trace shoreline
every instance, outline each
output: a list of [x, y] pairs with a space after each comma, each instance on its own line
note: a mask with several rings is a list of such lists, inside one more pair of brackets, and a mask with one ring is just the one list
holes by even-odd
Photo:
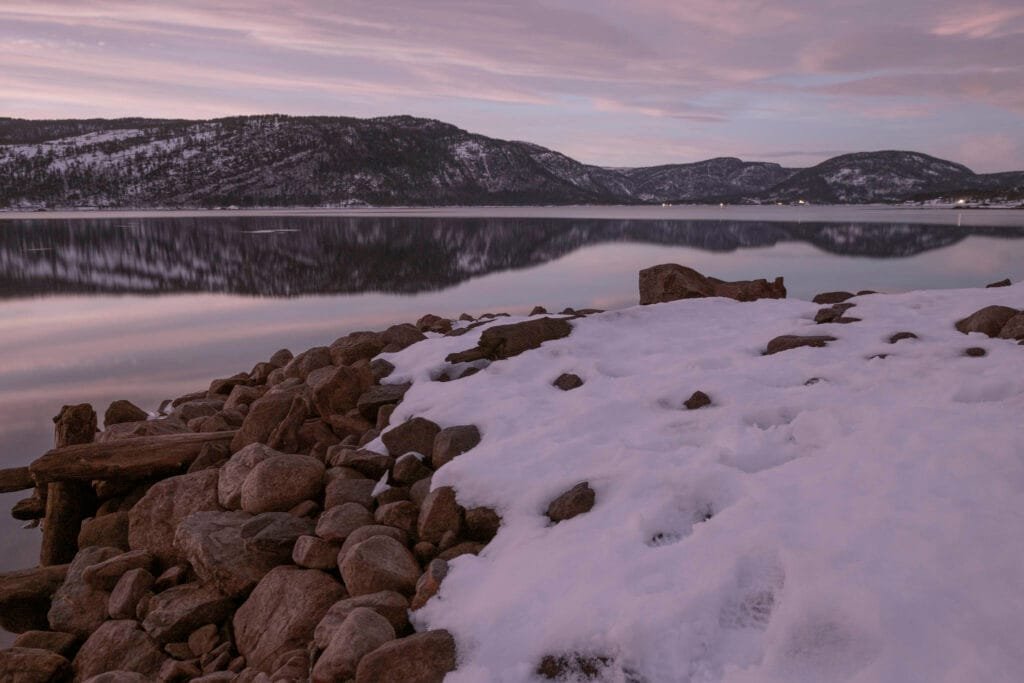
[[[891, 295], [832, 291], [807, 302], [786, 299], [781, 280], [726, 283], [664, 265], [640, 272], [640, 303], [658, 304], [611, 311], [534, 311], [529, 315], [488, 314], [451, 320], [430, 315], [377, 332], [356, 332], [295, 355], [283, 350], [252, 368], [161, 406], [157, 420], [125, 401], [108, 408], [101, 433], [92, 406], [67, 407], [57, 419], [57, 447], [28, 467], [1, 471], [4, 490], [38, 487], [19, 509], [25, 520], [47, 516], [43, 569], [0, 575], [0, 603], [32, 633], [20, 639], [18, 661], [81, 677], [124, 668], [169, 681], [207, 675], [219, 680], [354, 678], [361, 683], [413, 661], [437, 681], [448, 671], [500, 672], [510, 665], [494, 636], [507, 630], [513, 656], [529, 656], [533, 673], [549, 678], [607, 669], [624, 673], [650, 665], [606, 650], [579, 652], [567, 640], [538, 651], [537, 637], [507, 624], [475, 645], [466, 628], [483, 617], [470, 607], [493, 592], [491, 581], [511, 581], [518, 542], [543, 543], [534, 518], [542, 511], [554, 543], [574, 543], [608, 524], [607, 505], [616, 506], [613, 480], [626, 476], [614, 454], [600, 450], [613, 430], [589, 445], [597, 457], [561, 470], [542, 444], [557, 443], [557, 424], [541, 439], [519, 439], [551, 405], [555, 421], [585, 418], [585, 413], [553, 407], [574, 397], [606, 423], [618, 418], [636, 441], [685, 421], [712, 434], [732, 402], [741, 401], [744, 371], [726, 381], [732, 363], [759, 363], [777, 385], [772, 363], [794, 363], [781, 395], [840, 390], [856, 375], [829, 377], [843, 362], [876, 373], [890, 353], [900, 382], [917, 375], [899, 372], [900, 354], [919, 364], [946, 352], [952, 365], [1021, 359], [1024, 349], [998, 338], [1017, 311], [962, 319], [949, 333], [941, 332], [981, 301], [1018, 301], [1022, 286]], [[743, 477], [784, 465], [767, 452], [723, 459], [735, 472], [684, 470], [704, 483], [683, 506], [705, 522], [736, 503]], [[824, 423], [795, 430], [798, 419], [754, 394], [740, 415], [758, 440], [779, 429], [817, 449]], [[693, 531], [671, 516], [650, 529], [648, 546], [671, 545]], [[676, 362], [679, 386], [647, 406], [659, 393], [645, 364]], [[655, 340], [687, 324], [682, 340], [698, 345], [689, 355], [640, 341], [648, 325]], [[530, 466], [554, 468], [532, 485], [509, 457], [528, 443], [538, 451]], [[969, 390], [982, 401], [1016, 401], [1017, 394], [986, 386]], [[554, 581], [552, 547], [530, 579]], [[542, 600], [524, 609], [540, 624], [554, 617]], [[737, 325], [746, 310], [755, 316], [750, 341]], [[955, 304], [947, 322], [933, 322], [933, 309]], [[705, 340], [687, 311], [699, 312], [709, 330]], [[716, 356], [726, 338], [740, 356]], [[642, 368], [643, 384], [620, 384]], [[547, 378], [524, 389], [515, 389], [528, 377]], [[667, 432], [636, 453], [647, 453]], [[524, 488], [510, 498], [511, 481]]]

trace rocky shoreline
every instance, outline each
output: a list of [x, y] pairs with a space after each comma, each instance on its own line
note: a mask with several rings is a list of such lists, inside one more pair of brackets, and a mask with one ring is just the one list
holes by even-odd
[[[377, 332], [356, 332], [298, 354], [282, 349], [247, 372], [212, 381], [208, 389], [167, 401], [154, 416], [125, 400], [108, 406], [99, 432], [97, 414], [89, 404], [65, 406], [55, 419], [55, 447], [27, 467], [0, 470], [0, 491], [34, 490], [11, 511], [17, 519], [42, 522], [43, 540], [39, 568], [0, 575], [0, 624], [19, 635], [13, 647], [0, 652], [0, 679], [19, 681], [281, 681], [432, 682], [459, 668], [459, 642], [445, 629], [420, 630], [414, 615], [436, 597], [454, 559], [482, 552], [503, 526], [500, 507], [465, 502], [453, 486], [433, 486], [434, 473], [487, 440], [487, 431], [474, 424], [440, 424], [417, 415], [393, 424], [391, 418], [413, 383], [388, 381], [396, 367], [386, 357], [430, 338], [463, 336], [477, 329], [476, 342], [439, 360], [432, 381], [452, 382], [480, 373], [493, 364], [572, 335], [574, 322], [602, 311], [568, 309], [552, 316], [538, 306], [526, 320], [504, 324], [501, 313], [451, 320], [431, 315]], [[640, 304], [652, 304], [692, 298], [725, 297], [741, 301], [786, 298], [783, 279], [725, 282], [667, 263], [640, 272]], [[954, 324], [960, 332], [1024, 341], [1024, 311], [1006, 306], [987, 306]], [[604, 657], [555, 652], [532, 664], [536, 675], [547, 678], [596, 677], [606, 664]], [[545, 510], [548, 525], [557, 525], [592, 510], [598, 497], [589, 481], [581, 481], [549, 500]], [[814, 323], [828, 325], [858, 323], [853, 299], [871, 292], [821, 293]], [[766, 342], [763, 355], [834, 343], [835, 334], [786, 334]], [[680, 407], [696, 411], [715, 404], [715, 395], [697, 389]], [[587, 379], [565, 372], [550, 383], [563, 391], [577, 390]], [[894, 330], [888, 343], [917, 339], [915, 332]], [[984, 355], [984, 349], [971, 346], [963, 355]]]

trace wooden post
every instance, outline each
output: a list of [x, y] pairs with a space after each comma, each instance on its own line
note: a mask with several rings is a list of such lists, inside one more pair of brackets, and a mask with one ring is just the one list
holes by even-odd
[[[40, 553], [40, 566], [47, 566], [69, 563], [78, 551], [77, 541], [83, 519], [91, 514], [95, 505], [95, 494], [89, 482], [69, 481], [48, 483], [42, 545]], [[53, 418], [55, 425], [55, 447], [59, 448], [76, 444], [92, 443], [97, 429], [97, 416], [90, 404], [79, 404], [71, 406], [63, 406], [59, 415]]]

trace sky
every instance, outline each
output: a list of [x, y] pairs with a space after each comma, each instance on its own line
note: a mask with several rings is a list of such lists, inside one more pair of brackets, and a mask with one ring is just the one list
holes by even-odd
[[195, 118], [262, 113], [373, 116], [407, 114], [439, 119], [487, 136], [536, 142], [588, 163], [619, 167], [684, 162], [725, 155], [804, 167], [840, 153], [881, 149], [911, 149], [958, 161], [980, 172], [1024, 169], [1024, 1], [1011, 0], [366, 0], [358, 2], [315, 0], [1, 0], [0, 5], [0, 117], [59, 118], [137, 116]]

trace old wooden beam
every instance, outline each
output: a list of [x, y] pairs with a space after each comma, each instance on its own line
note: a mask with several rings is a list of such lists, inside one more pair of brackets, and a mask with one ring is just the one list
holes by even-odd
[[[69, 563], [78, 551], [77, 539], [83, 519], [95, 511], [95, 495], [89, 481], [54, 481], [47, 486], [45, 516], [40, 554], [40, 566], [45, 566]], [[94, 440], [97, 429], [97, 416], [91, 405], [87, 404], [64, 405], [60, 413], [53, 418], [55, 425], [55, 447], [60, 448], [80, 444], [88, 444]]]
[[234, 430], [217, 432], [176, 434], [131, 438], [103, 443], [92, 443], [56, 448], [46, 453], [30, 465], [30, 471], [37, 482], [88, 481], [99, 479], [144, 479], [183, 471], [196, 459], [206, 444], [229, 444], [235, 434]]
[[0, 494], [20, 491], [33, 488], [35, 484], [28, 467], [18, 467], [16, 468], [0, 469]]
[[14, 633], [18, 633], [33, 629], [48, 629], [47, 614], [52, 596], [65, 580], [70, 565], [64, 564], [5, 573], [0, 573], [0, 627]]

